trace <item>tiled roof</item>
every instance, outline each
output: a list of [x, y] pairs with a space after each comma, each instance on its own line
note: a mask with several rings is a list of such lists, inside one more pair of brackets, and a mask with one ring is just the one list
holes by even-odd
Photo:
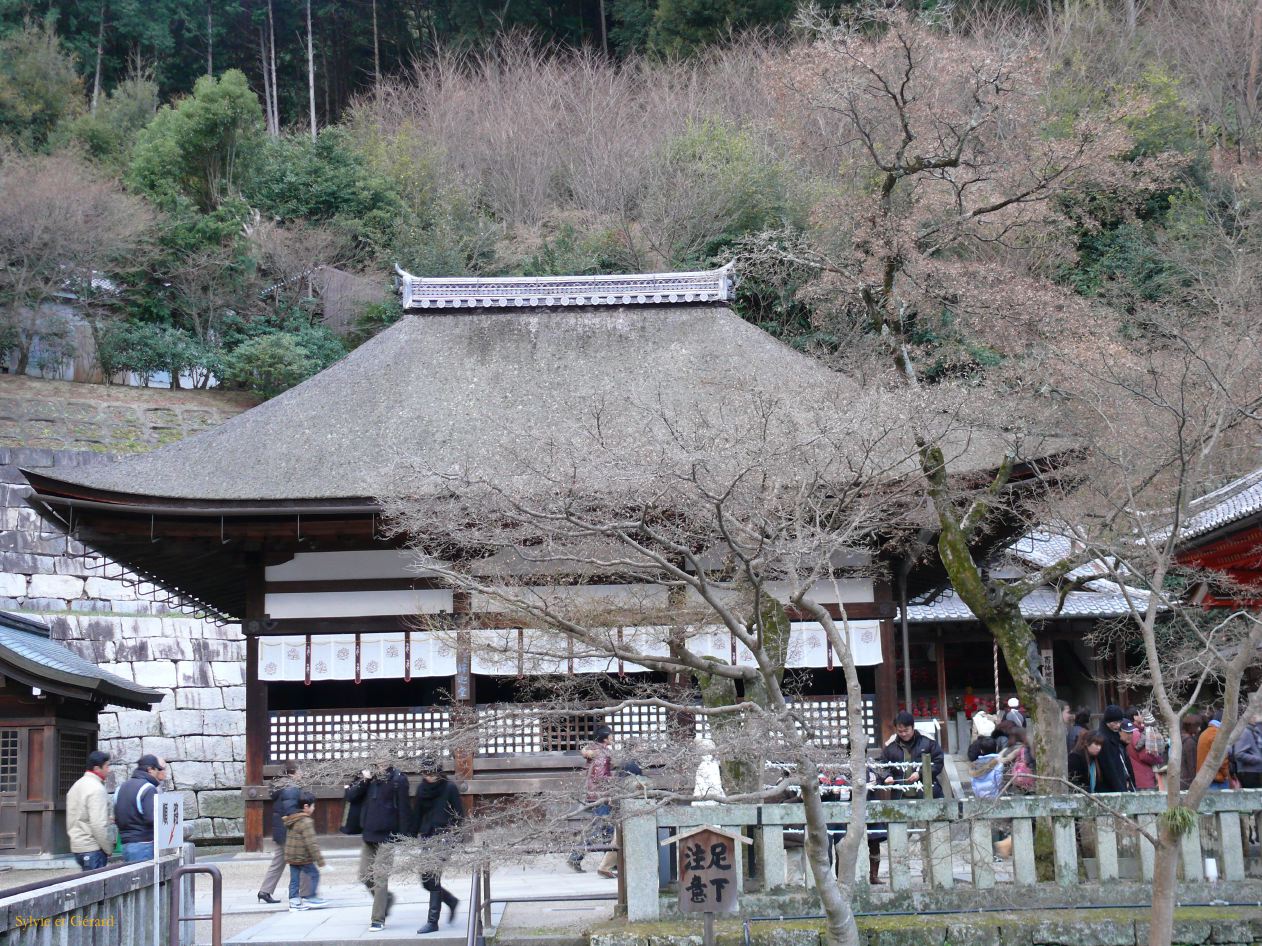
[[0, 661], [12, 663], [41, 681], [47, 680], [51, 689], [58, 683], [67, 684], [79, 690], [90, 691], [109, 703], [137, 707], [146, 707], [163, 699], [162, 692], [141, 686], [100, 668], [96, 664], [48, 638], [46, 629], [23, 617], [0, 612]]
[[[1022, 600], [1022, 615], [1029, 620], [1088, 618], [1113, 618], [1127, 616], [1132, 611], [1121, 591], [1090, 590], [1072, 591], [1067, 594], [1062, 606], [1058, 590], [1051, 588], [1039, 588]], [[913, 623], [978, 620], [975, 615], [953, 590], [948, 589], [929, 604], [911, 602], [908, 607], [908, 622]], [[1137, 589], [1129, 589], [1132, 599], [1139, 608], [1147, 605], [1147, 593]]]
[[1183, 542], [1188, 541], [1245, 518], [1262, 512], [1262, 467], [1198, 499], [1191, 504], [1191, 515], [1183, 528]]
[[405, 311], [459, 308], [509, 308], [668, 304], [729, 301], [733, 298], [734, 278], [731, 263], [715, 270], [650, 274], [536, 277], [456, 278], [421, 278], [398, 269], [402, 306]]

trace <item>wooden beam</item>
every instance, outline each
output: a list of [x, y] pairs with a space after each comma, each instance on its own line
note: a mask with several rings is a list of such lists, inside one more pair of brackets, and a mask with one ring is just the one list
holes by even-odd
[[[264, 765], [267, 759], [269, 728], [267, 683], [260, 679], [258, 654], [259, 642], [257, 638], [247, 636], [245, 677], [246, 699], [246, 748], [245, 781], [248, 786], [262, 784]], [[264, 834], [264, 800], [247, 798], [245, 804], [245, 850], [253, 852], [261, 851]], [[246, 575], [247, 586], [246, 613], [248, 618], [264, 619], [263, 564], [256, 559]]]

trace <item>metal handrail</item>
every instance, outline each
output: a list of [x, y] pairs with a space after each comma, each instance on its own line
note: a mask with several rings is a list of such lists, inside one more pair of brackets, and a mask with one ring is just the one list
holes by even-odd
[[[472, 877], [466, 946], [485, 946], [484, 926], [490, 925], [491, 906], [496, 903], [508, 904], [517, 903], [574, 902], [613, 900], [619, 900], [619, 893], [601, 894], [575, 894], [563, 895], [490, 897], [490, 872], [481, 868], [476, 868]], [[485, 918], [481, 915], [485, 910]]]
[[[209, 920], [211, 924], [211, 946], [222, 946], [222, 875], [215, 865], [189, 865], [177, 867], [171, 878], [170, 895], [168, 942], [171, 946], [176, 946], [180, 943], [179, 924], [183, 922], [192, 922]], [[208, 874], [212, 880], [212, 912], [208, 915], [198, 915], [184, 916], [181, 911], [180, 898], [181, 887], [180, 881], [183, 876], [199, 873]], [[195, 909], [195, 887], [193, 887], [193, 900]]]

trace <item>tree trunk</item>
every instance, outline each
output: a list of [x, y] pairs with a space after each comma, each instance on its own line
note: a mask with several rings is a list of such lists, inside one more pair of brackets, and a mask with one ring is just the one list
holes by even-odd
[[1164, 818], [1158, 820], [1158, 844], [1155, 848], [1152, 889], [1152, 905], [1149, 917], [1148, 946], [1170, 946], [1172, 940], [1174, 912], [1178, 897], [1177, 880], [1177, 871], [1180, 857], [1179, 840]]
[[[854, 854], [850, 855], [850, 873], [844, 874], [844, 865], [841, 870], [844, 880], [840, 880], [834, 874], [829, 863], [829, 844], [827, 823], [817, 779], [809, 780], [803, 772], [802, 793], [805, 823], [805, 855], [814, 879], [826, 920], [824, 939], [825, 946], [861, 946], [850, 895], [854, 876]], [[849, 831], [846, 841], [853, 841], [852, 847], [857, 850], [861, 841], [861, 836], [850, 837]]]
[[373, 51], [374, 69], [374, 86], [376, 87], [380, 85], [381, 78], [377, 8], [376, 0], [372, 0], [372, 8], [371, 6], [372, 17]]
[[266, 33], [264, 27], [260, 24], [259, 30], [260, 40], [260, 56], [264, 90], [265, 118], [266, 130], [269, 137], [275, 138], [278, 134], [274, 122], [274, 118], [271, 106], [272, 102], [270, 75], [268, 63]]
[[316, 107], [314, 76], [314, 61], [311, 4], [310, 0], [306, 1], [307, 41], [308, 78], [309, 94], [309, 115], [311, 139], [313, 143], [317, 140]]
[[94, 117], [97, 113], [101, 90], [102, 80], [102, 67], [106, 14], [106, 0], [100, 0], [98, 34], [96, 49], [96, 59], [91, 108], [91, 113]]
[[207, 76], [213, 76], [213, 30], [212, 7], [211, 0], [208, 0], [206, 9], [207, 25]]
[[270, 106], [272, 114], [273, 127], [277, 130], [275, 134], [279, 135], [279, 124], [278, 91], [276, 67], [275, 36], [272, 0], [268, 1], [268, 30], [269, 52], [269, 65], [271, 77], [271, 95]]
[[609, 53], [607, 31], [606, 13], [604, 0], [599, 0], [599, 13], [601, 40], [603, 55], [608, 59]]

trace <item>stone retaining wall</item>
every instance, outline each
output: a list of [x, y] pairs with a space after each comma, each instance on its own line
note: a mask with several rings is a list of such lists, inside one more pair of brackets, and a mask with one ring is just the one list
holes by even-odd
[[46, 622], [52, 637], [121, 677], [168, 692], [156, 712], [108, 708], [100, 715], [102, 748], [114, 755], [119, 773], [127, 774], [139, 756], [151, 752], [170, 761], [173, 788], [184, 791], [191, 839], [237, 840], [243, 836], [244, 728], [244, 643], [239, 627], [196, 619], [163, 603], [167, 594], [84, 547], [41, 518], [26, 502], [30, 491], [18, 469], [45, 469], [99, 462], [114, 455], [156, 447], [220, 423], [249, 406], [251, 401], [238, 395], [115, 388], [0, 376], [0, 609]]

